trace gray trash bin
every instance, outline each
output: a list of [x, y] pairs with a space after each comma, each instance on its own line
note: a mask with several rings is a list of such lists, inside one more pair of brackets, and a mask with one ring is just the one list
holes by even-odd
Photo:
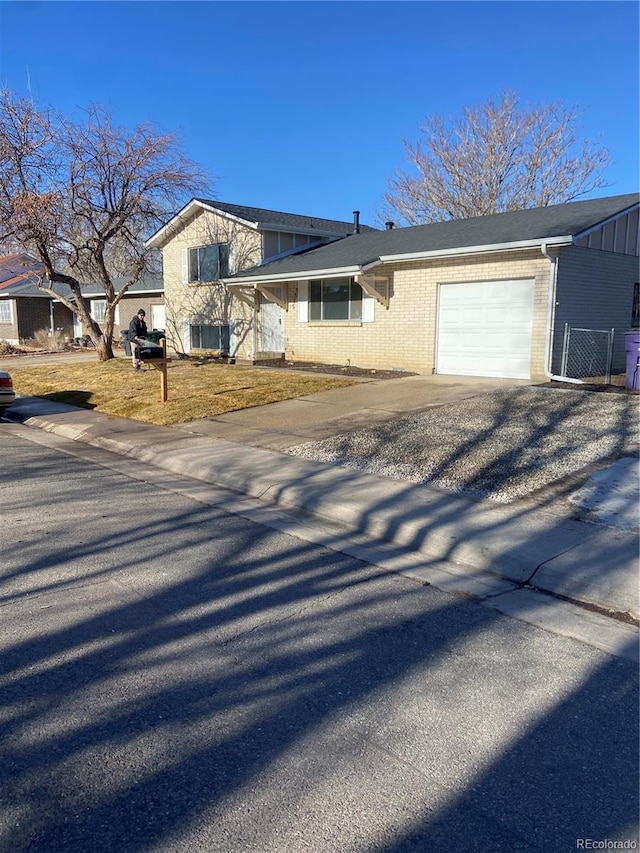
[[121, 336], [121, 345], [124, 347], [125, 353], [130, 358], [132, 354], [131, 348], [131, 344], [129, 338], [129, 334], [128, 330], [121, 330], [120, 334]]
[[626, 389], [640, 390], [640, 331], [632, 331], [625, 334], [626, 364]]

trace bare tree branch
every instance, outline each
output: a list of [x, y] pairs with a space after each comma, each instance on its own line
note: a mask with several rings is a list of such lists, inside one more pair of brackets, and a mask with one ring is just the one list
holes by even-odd
[[[116, 307], [128, 289], [156, 264], [155, 251], [145, 246], [144, 239], [197, 191], [204, 191], [211, 181], [202, 169], [187, 158], [176, 135], [160, 132], [149, 122], [130, 129], [115, 126], [110, 113], [97, 105], [87, 109], [84, 122], [74, 122], [47, 109], [38, 109], [32, 100], [17, 98], [8, 88], [0, 92], [0, 242], [15, 245], [35, 254], [44, 266], [48, 281], [66, 284], [72, 291], [72, 300], [61, 300], [75, 311], [95, 345], [101, 361], [113, 357], [112, 342]], [[81, 295], [81, 282], [98, 283], [106, 296], [105, 320], [102, 327], [91, 318], [89, 302]], [[125, 285], [116, 290], [115, 277], [126, 277]]]
[[601, 146], [599, 140], [579, 139], [578, 128], [582, 113], [575, 105], [568, 107], [559, 102], [531, 106], [521, 105], [515, 92], [504, 92], [499, 99], [463, 109], [460, 116], [444, 119], [438, 115], [427, 116], [420, 128], [422, 136], [416, 144], [404, 141], [406, 158], [413, 168], [408, 172], [398, 169], [388, 180], [388, 192], [383, 195], [384, 206], [379, 217], [382, 221], [395, 217], [409, 225], [471, 217], [518, 209], [551, 205], [571, 201], [607, 185], [603, 176], [611, 161], [610, 150]]

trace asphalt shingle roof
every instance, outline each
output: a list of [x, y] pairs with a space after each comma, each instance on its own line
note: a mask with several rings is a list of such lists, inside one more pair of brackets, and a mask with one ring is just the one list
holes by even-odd
[[265, 276], [290, 275], [300, 272], [358, 267], [374, 262], [383, 256], [443, 251], [478, 246], [486, 246], [549, 239], [555, 237], [574, 237], [636, 204], [639, 199], [638, 193], [616, 196], [471, 218], [382, 231], [363, 232], [324, 246], [261, 265], [234, 275], [229, 281]]
[[[0, 257], [0, 297], [12, 298], [16, 296], [46, 298], [61, 296], [71, 298], [72, 292], [68, 285], [56, 282], [45, 290], [39, 289], [38, 284], [44, 276], [44, 267], [41, 262], [26, 253], [21, 253]], [[162, 274], [147, 274], [128, 290], [128, 296], [146, 292], [162, 292], [164, 288]], [[104, 289], [99, 283], [81, 283], [81, 290], [84, 296], [104, 296]], [[117, 292], [126, 282], [127, 277], [114, 277], [114, 284]]]
[[[352, 234], [354, 230], [354, 222], [334, 220], [299, 214], [295, 214], [248, 206], [239, 205], [215, 200], [196, 198], [199, 203], [216, 208], [231, 215], [256, 224], [269, 225], [274, 227], [283, 226], [304, 231], [313, 230], [342, 234]], [[360, 226], [362, 232], [375, 232], [375, 229], [365, 225]]]

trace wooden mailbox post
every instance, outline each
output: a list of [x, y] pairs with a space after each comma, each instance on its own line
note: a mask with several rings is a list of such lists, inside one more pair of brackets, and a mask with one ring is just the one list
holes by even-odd
[[160, 402], [167, 402], [168, 393], [167, 366], [171, 359], [166, 356], [166, 338], [162, 337], [158, 344], [162, 347], [163, 353], [162, 358], [145, 358], [141, 356], [140, 361], [144, 364], [148, 364], [154, 367], [160, 371]]

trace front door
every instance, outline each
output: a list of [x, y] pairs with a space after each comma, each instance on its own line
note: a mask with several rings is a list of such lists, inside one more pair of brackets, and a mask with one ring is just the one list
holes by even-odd
[[280, 353], [284, 352], [284, 341], [283, 312], [280, 306], [274, 302], [270, 301], [264, 294], [260, 294], [260, 321], [261, 335], [260, 348], [261, 352]]
[[152, 324], [151, 328], [157, 330], [166, 330], [165, 304], [151, 304], [151, 320]]

